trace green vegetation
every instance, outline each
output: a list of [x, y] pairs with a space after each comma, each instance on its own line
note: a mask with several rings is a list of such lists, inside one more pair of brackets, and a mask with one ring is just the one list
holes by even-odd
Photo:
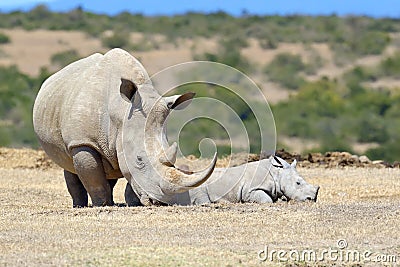
[[5, 44], [10, 42], [10, 39], [7, 35], [0, 32], [0, 44]]
[[306, 71], [306, 68], [310, 69], [302, 60], [300, 56], [287, 53], [283, 53], [277, 55], [270, 64], [265, 67], [264, 71], [268, 76], [269, 80], [276, 82], [280, 84], [284, 87], [290, 89], [297, 89], [306, 82], [299, 72]]
[[51, 59], [51, 63], [60, 67], [63, 67], [81, 58], [77, 51], [75, 50], [69, 50], [62, 52], [52, 55]]
[[299, 90], [297, 95], [288, 100], [273, 106], [278, 132], [278, 136], [281, 134], [319, 141], [320, 146], [317, 150], [322, 152], [332, 150], [344, 150], [351, 151], [351, 144], [355, 142], [365, 143], [374, 142], [382, 145], [377, 149], [371, 149], [366, 154], [372, 158], [380, 158], [390, 161], [399, 160], [399, 155], [395, 148], [399, 145], [393, 145], [400, 141], [400, 118], [399, 114], [400, 100], [400, 95], [392, 95], [387, 91], [377, 91], [367, 90], [359, 84], [357, 90], [352, 90], [351, 86], [344, 88], [350, 88], [350, 91], [343, 90], [337, 81], [323, 79], [317, 82], [304, 84]]
[[130, 44], [129, 39], [129, 34], [128, 32], [120, 31], [115, 31], [109, 36], [102, 37], [102, 43], [105, 47], [110, 48], [127, 48], [129, 45]]
[[[79, 8], [63, 13], [50, 12], [46, 6], [40, 5], [27, 12], [0, 13], [0, 28], [10, 28], [62, 30], [78, 30], [101, 39], [104, 46], [109, 48], [118, 47], [140, 51], [159, 49], [160, 45], [154, 34], [162, 34], [166, 43], [177, 44], [180, 38], [214, 38], [219, 41], [217, 52], [194, 55], [195, 59], [222, 62], [246, 73], [267, 75], [270, 80], [296, 92], [287, 100], [272, 106], [279, 136], [289, 136], [318, 141], [318, 151], [339, 150], [351, 150], [353, 143], [377, 143], [378, 147], [367, 151], [367, 155], [373, 159], [380, 158], [389, 161], [399, 160], [400, 142], [400, 94], [398, 89], [370, 89], [367, 84], [383, 78], [400, 79], [400, 53], [395, 54], [370, 67], [356, 66], [335, 79], [321, 78], [314, 82], [307, 81], [306, 75], [314, 74], [322, 63], [318, 53], [308, 51], [307, 61], [303, 61], [301, 56], [292, 54], [279, 54], [266, 66], [253, 66], [241, 53], [242, 49], [248, 46], [250, 37], [256, 39], [263, 49], [276, 49], [280, 43], [300, 43], [311, 49], [313, 43], [327, 43], [331, 49], [337, 65], [344, 65], [364, 56], [382, 54], [389, 44], [399, 47], [399, 43], [391, 41], [392, 33], [400, 33], [400, 19], [377, 19], [366, 17], [338, 17], [334, 15], [322, 17], [296, 16], [250, 16], [234, 17], [222, 12], [209, 14], [189, 13], [172, 17], [162, 16], [147, 17], [140, 14], [121, 13], [115, 16], [100, 15], [86, 12]], [[0, 146], [38, 146], [32, 127], [32, 104], [42, 81], [51, 74], [44, 69], [38, 77], [31, 77], [21, 73], [16, 67], [0, 67]], [[186, 85], [177, 90], [197, 92], [197, 97], [212, 96], [230, 105], [244, 122], [250, 136], [252, 153], [260, 150], [259, 134], [255, 118], [248, 106], [235, 95], [219, 86], [203, 84], [199, 85]], [[199, 155], [198, 141], [205, 136], [222, 141], [227, 138], [226, 131], [217, 123], [206, 119], [187, 123], [182, 132], [182, 145], [187, 153]], [[52, 55], [51, 64], [62, 67], [81, 57], [74, 49]], [[224, 142], [217, 143], [220, 154], [229, 153], [231, 148]], [[143, 32], [143, 39], [133, 42], [131, 36], [132, 32]], [[0, 45], [11, 41], [7, 35], [0, 33]], [[235, 79], [228, 80], [228, 84], [238, 85]], [[226, 83], [226, 77], [216, 77]], [[222, 111], [215, 107], [216, 111], [223, 115]]]
[[[228, 132], [225, 128], [229, 122], [233, 120], [232, 113], [240, 117], [249, 136], [249, 140], [252, 140], [249, 150], [253, 153], [259, 153], [261, 149], [261, 145], [260, 132], [258, 128], [256, 119], [249, 106], [244, 100], [231, 91], [221, 86], [217, 85], [201, 83], [194, 83], [181, 86], [168, 93], [171, 94], [180, 94], [186, 92], [194, 92], [201, 102], [203, 97], [205, 100], [201, 104], [201, 110], [196, 110], [196, 116], [203, 116], [203, 110], [211, 110], [213, 115], [211, 119], [203, 118], [194, 119], [185, 125], [182, 130], [179, 137], [179, 142], [180, 148], [185, 155], [191, 154], [199, 156], [200, 152], [198, 147], [200, 142], [203, 138], [210, 138], [217, 141], [217, 144], [218, 156], [228, 155], [231, 151], [236, 152], [242, 151], [247, 148], [238, 147], [233, 144], [232, 148], [227, 144], [218, 142], [219, 141], [229, 140]], [[169, 120], [168, 125], [169, 133], [177, 132], [181, 126], [181, 121], [175, 120]], [[241, 134], [237, 126], [234, 126], [229, 133], [231, 139], [235, 140], [236, 136]], [[224, 104], [230, 107], [234, 113], [226, 109]], [[212, 103], [206, 101], [212, 95]], [[171, 133], [167, 135], [171, 138]]]
[[37, 147], [38, 145], [36, 137], [33, 132], [32, 119], [32, 111], [33, 103], [40, 85], [49, 74], [44, 69], [42, 72], [37, 78], [32, 78], [26, 75], [20, 73], [16, 67], [12, 66], [13, 67], [0, 67], [0, 146], [30, 146]]
[[237, 36], [230, 38], [222, 38], [219, 43], [219, 50], [216, 54], [212, 53], [206, 53], [202, 55], [195, 55], [193, 60], [203, 60], [222, 63], [235, 68], [243, 72], [249, 72], [252, 70], [250, 62], [246, 58], [241, 55], [240, 49], [248, 45], [246, 40]]
[[112, 37], [108, 37], [103, 40], [106, 47], [124, 47], [128, 39], [125, 34], [133, 31], [148, 34], [158, 33], [167, 36], [168, 40], [172, 41], [179, 37], [192, 38], [200, 36], [208, 38], [223, 35], [225, 39], [239, 40], [242, 46], [244, 40], [251, 38], [258, 39], [262, 47], [272, 49], [276, 47], [279, 42], [301, 43], [323, 42], [328, 43], [337, 54], [338, 63], [344, 60], [351, 60], [356, 57], [373, 54], [380, 54], [386, 47], [390, 40], [389, 34], [393, 32], [400, 32], [399, 20], [386, 18], [376, 19], [365, 17], [339, 17], [334, 15], [322, 17], [298, 16], [252, 16], [234, 17], [222, 12], [207, 14], [189, 12], [189, 13], [172, 17], [160, 16], [147, 17], [140, 14], [132, 14], [123, 12], [115, 16], [99, 15], [84, 11], [79, 7], [65, 13], [51, 13], [45, 5], [40, 5], [27, 12], [0, 13], [0, 28], [11, 28], [20, 27], [30, 30], [40, 28], [54, 30], [77, 30], [86, 32], [90, 35], [100, 37], [106, 31], [110, 30], [116, 34]]

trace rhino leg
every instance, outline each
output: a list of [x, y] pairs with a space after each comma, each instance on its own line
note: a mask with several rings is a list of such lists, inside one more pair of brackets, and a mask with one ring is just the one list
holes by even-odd
[[133, 190], [130, 184], [128, 182], [125, 189], [125, 199], [126, 203], [129, 207], [134, 206], [141, 206], [142, 204], [140, 200], [136, 194]]
[[101, 157], [97, 151], [89, 147], [80, 147], [72, 149], [74, 167], [82, 183], [89, 194], [91, 198], [93, 206], [98, 206], [113, 205], [111, 187], [106, 177], [103, 166]]
[[109, 179], [108, 182], [110, 186], [111, 194], [111, 200], [113, 205], [115, 204], [113, 200], [113, 190], [118, 180], [119, 179]]
[[73, 200], [73, 207], [75, 208], [80, 207], [84, 207], [88, 206], [88, 196], [87, 192], [82, 183], [77, 175], [65, 170], [64, 171], [64, 175], [68, 190]]
[[265, 192], [262, 190], [255, 190], [250, 193], [249, 202], [260, 203], [260, 204], [267, 203], [273, 203], [273, 201], [269, 195]]

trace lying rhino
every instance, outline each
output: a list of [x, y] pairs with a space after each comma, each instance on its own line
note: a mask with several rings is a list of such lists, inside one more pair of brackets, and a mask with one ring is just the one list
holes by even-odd
[[33, 121], [34, 129], [43, 148], [50, 158], [63, 168], [68, 191], [72, 197], [74, 207], [88, 206], [88, 193], [94, 206], [113, 205], [112, 190], [118, 178], [125, 177], [138, 198], [135, 201], [147, 204], [153, 199], [168, 204], [176, 193], [185, 191], [204, 182], [211, 174], [215, 166], [216, 155], [209, 167], [199, 173], [187, 174], [173, 167], [176, 158], [177, 144], [169, 146], [166, 137], [164, 123], [171, 109], [179, 109], [188, 104], [184, 102], [193, 98], [194, 93], [165, 97], [161, 97], [154, 88], [143, 66], [125, 50], [114, 49], [103, 55], [98, 53], [73, 63], [51, 76], [43, 83], [35, 101], [33, 109]]
[[306, 201], [307, 200], [316, 201], [319, 187], [308, 184], [298, 173], [296, 169], [296, 160], [291, 164], [276, 156], [272, 156], [267, 159], [264, 159], [257, 162], [253, 162], [230, 168], [216, 168], [208, 181], [199, 187], [192, 189], [186, 193], [177, 194], [175, 203], [179, 205], [194, 205], [221, 202], [232, 202], [236, 203], [241, 202], [270, 203], [274, 202], [281, 198], [288, 200]]

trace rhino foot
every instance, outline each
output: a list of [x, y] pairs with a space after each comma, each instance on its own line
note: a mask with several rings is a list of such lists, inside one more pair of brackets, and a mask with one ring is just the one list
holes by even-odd
[[88, 196], [87, 192], [82, 183], [77, 175], [65, 170], [64, 171], [64, 176], [67, 186], [68, 191], [70, 194], [73, 200], [73, 207], [76, 208], [83, 207], [87, 207], [88, 205]]

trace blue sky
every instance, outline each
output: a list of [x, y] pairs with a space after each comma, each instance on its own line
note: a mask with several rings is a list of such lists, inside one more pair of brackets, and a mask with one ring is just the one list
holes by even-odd
[[147, 15], [162, 15], [180, 14], [189, 11], [194, 11], [207, 13], [222, 10], [233, 15], [240, 15], [244, 9], [249, 13], [258, 15], [273, 14], [285, 15], [290, 14], [325, 15], [329, 15], [334, 13], [338, 15], [365, 15], [377, 17], [389, 17], [400, 18], [400, 0], [223, 0], [176, 0], [172, 1], [164, 0], [90, 0], [83, 1], [79, 0], [0, 0], [0, 12], [7, 12], [15, 10], [28, 10], [40, 3], [45, 3], [52, 11], [67, 11], [80, 5], [84, 10], [99, 13], [105, 13], [110, 15], [114, 15], [124, 11], [128, 11], [134, 13], [141, 13]]

